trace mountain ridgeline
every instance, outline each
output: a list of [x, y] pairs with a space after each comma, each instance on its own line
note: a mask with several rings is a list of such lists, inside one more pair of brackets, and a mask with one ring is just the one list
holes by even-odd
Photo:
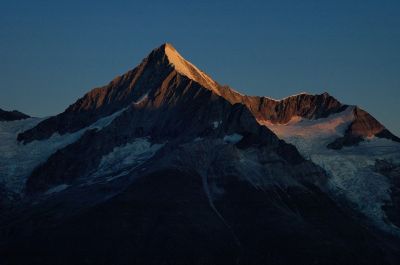
[[[327, 93], [319, 95], [300, 94], [277, 100], [266, 97], [246, 96], [216, 82], [212, 78], [182, 57], [171, 44], [163, 44], [148, 55], [137, 67], [114, 79], [107, 85], [90, 91], [60, 114], [46, 119], [27, 119], [27, 124], [0, 123], [5, 134], [0, 150], [14, 150], [5, 156], [0, 152], [0, 180], [0, 195], [12, 194], [17, 202], [9, 207], [0, 204], [5, 213], [0, 219], [0, 264], [177, 264], [396, 264], [400, 257], [399, 202], [398, 161], [399, 139], [369, 114], [357, 107], [343, 104]], [[381, 141], [394, 151], [390, 161], [387, 155], [374, 166], [375, 157], [361, 163], [351, 152], [359, 152], [357, 148], [369, 148], [370, 139]], [[363, 175], [334, 175], [345, 163], [336, 159], [350, 153], [352, 159], [345, 159], [355, 173], [355, 165], [368, 165], [360, 169]], [[380, 185], [369, 184], [379, 179], [383, 194], [373, 189]], [[313, 157], [315, 145], [321, 153]], [[320, 137], [314, 142], [313, 135]]]
[[13, 111], [6, 111], [2, 109], [0, 109], [0, 121], [12, 121], [25, 119], [30, 117], [29, 116], [21, 112], [15, 110]]
[[[257, 120], [275, 123], [287, 123], [294, 117], [300, 117], [308, 119], [315, 119], [324, 118], [332, 114], [345, 110], [348, 106], [341, 103], [327, 93], [319, 95], [311, 95], [303, 93], [298, 95], [288, 97], [282, 100], [277, 100], [266, 97], [251, 96], [243, 95], [228, 87], [220, 85], [203, 72], [187, 61], [169, 44], [165, 44], [150, 53], [141, 63], [138, 67], [116, 78], [106, 86], [94, 89], [78, 100], [63, 112], [40, 123], [35, 127], [18, 135], [18, 140], [24, 142], [49, 138], [55, 132], [63, 134], [77, 131], [91, 124], [97, 120], [129, 106], [134, 102], [145, 96], [149, 98], [148, 102], [145, 107], [158, 108], [171, 102], [168, 101], [181, 95], [173, 95], [175, 91], [171, 86], [177, 87], [186, 82], [185, 87], [187, 91], [190, 86], [198, 87], [210, 91], [212, 95], [221, 97], [232, 104], [244, 104]], [[400, 141], [400, 139], [394, 135], [368, 113], [357, 107], [354, 111], [354, 120], [346, 132], [344, 137], [337, 140], [328, 147], [337, 149], [343, 146], [357, 144], [365, 138], [375, 136]]]

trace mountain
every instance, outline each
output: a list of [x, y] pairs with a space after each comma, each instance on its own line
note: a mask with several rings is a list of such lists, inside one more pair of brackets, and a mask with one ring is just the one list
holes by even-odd
[[[281, 100], [277, 100], [266, 97], [259, 97], [243, 95], [227, 87], [220, 88], [225, 99], [233, 104], [238, 103], [245, 104], [260, 123], [285, 124], [295, 118], [315, 119], [326, 118], [330, 115], [344, 111], [353, 106], [344, 105], [326, 92], [320, 95], [311, 95], [306, 93], [302, 93], [297, 95], [291, 96]], [[393, 140], [400, 143], [400, 139], [393, 134], [373, 117], [368, 113], [356, 106], [353, 110], [353, 119], [346, 130], [344, 136], [337, 139], [328, 145], [328, 148], [335, 149], [340, 149], [346, 146], [354, 146], [368, 138], [375, 137]]]
[[[132, 104], [132, 102], [137, 102], [137, 104], [150, 98], [156, 98], [156, 101], [151, 100], [151, 104], [158, 108], [163, 104], [168, 103], [163, 101], [171, 97], [174, 91], [169, 87], [172, 86], [176, 90], [187, 90], [189, 86], [205, 88], [204, 94], [207, 90], [218, 96], [217, 84], [206, 75], [191, 64], [183, 59], [170, 44], [165, 44], [160, 47], [152, 51], [150, 55], [142, 61], [140, 65], [134, 69], [116, 78], [107, 85], [103, 87], [94, 89], [69, 107], [61, 114], [41, 122], [38, 126], [18, 135], [19, 141], [29, 142], [33, 140], [44, 139], [48, 138], [55, 132], [62, 134], [69, 132], [74, 132], [87, 126], [100, 118], [107, 116]], [[176, 91], [180, 93], [187, 91]]]
[[386, 138], [400, 143], [400, 138], [394, 135], [373, 117], [365, 111], [357, 107], [353, 108], [353, 121], [349, 125], [345, 132], [344, 136], [336, 139], [336, 140], [328, 145], [328, 148], [336, 149], [340, 149], [344, 146], [349, 146], [357, 144], [362, 141], [366, 138], [371, 137]]
[[[366, 112], [355, 106], [343, 104], [328, 94], [310, 95], [303, 93], [280, 100], [243, 95], [227, 86], [222, 86], [181, 56], [171, 44], [164, 44], [150, 53], [136, 68], [116, 78], [107, 85], [90, 91], [60, 114], [46, 119], [32, 118], [20, 121], [0, 122], [0, 181], [0, 264], [7, 264], [321, 264], [396, 264], [400, 257], [399, 187], [400, 145], [397, 138]], [[355, 137], [357, 141], [340, 140]]]
[[24, 119], [29, 118], [29, 116], [21, 112], [15, 110], [13, 111], [6, 111], [0, 108], [0, 121], [11, 121]]

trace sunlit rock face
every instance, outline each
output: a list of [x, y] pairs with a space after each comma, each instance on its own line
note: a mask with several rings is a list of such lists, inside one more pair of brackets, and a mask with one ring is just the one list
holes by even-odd
[[217, 84], [210, 78], [191, 64], [183, 59], [170, 44], [165, 44], [154, 50], [134, 69], [114, 79], [106, 86], [94, 89], [78, 100], [62, 113], [49, 119], [44, 121], [34, 128], [23, 133], [18, 136], [19, 141], [28, 142], [38, 139], [44, 139], [49, 137], [56, 132], [62, 134], [79, 130], [89, 125], [98, 119], [134, 104], [136, 108], [157, 108], [166, 103], [173, 104], [172, 94], [185, 92], [189, 87], [193, 87], [194, 92], [200, 88], [208, 90], [217, 93]]
[[[134, 104], [138, 108], [158, 108], [166, 104], [174, 104], [173, 100], [180, 97], [179, 93], [194, 92], [200, 88], [211, 92], [212, 95], [221, 97], [232, 104], [242, 104], [246, 106], [257, 120], [263, 122], [270, 122], [274, 124], [284, 124], [296, 117], [311, 119], [325, 118], [332, 114], [344, 111], [348, 106], [341, 103], [327, 93], [319, 95], [311, 95], [304, 93], [277, 100], [266, 97], [249, 96], [240, 94], [227, 86], [221, 86], [205, 73], [183, 58], [171, 44], [167, 43], [152, 51], [136, 68], [116, 78], [106, 86], [94, 89], [78, 100], [62, 113], [44, 121], [35, 127], [18, 135], [18, 140], [24, 142], [48, 138], [54, 133], [64, 134], [77, 131], [93, 123], [99, 119]], [[349, 127], [344, 137], [332, 143], [330, 147], [336, 149], [356, 144], [365, 138], [375, 136], [400, 141], [400, 139], [395, 136], [369, 114], [357, 106], [354, 110], [354, 121]]]
[[400, 145], [395, 137], [370, 115], [357, 107], [343, 104], [328, 94], [314, 95], [303, 93], [279, 100], [263, 97], [243, 95], [226, 86], [222, 86], [181, 56], [171, 44], [164, 44], [150, 53], [136, 68], [116, 78], [106, 86], [93, 89], [58, 115], [47, 119], [30, 119], [0, 123], [0, 207], [4, 213], [0, 219], [0, 263], [10, 264], [111, 264], [396, 264], [400, 257], [399, 207], [398, 167], [400, 163]]

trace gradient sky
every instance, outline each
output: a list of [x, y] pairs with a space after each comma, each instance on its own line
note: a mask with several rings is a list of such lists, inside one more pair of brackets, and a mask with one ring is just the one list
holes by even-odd
[[156, 1], [8, 1], [0, 0], [0, 107], [6, 109], [17, 109], [34, 116], [45, 116], [59, 113], [90, 89], [107, 83], [116, 76], [134, 67], [154, 48], [168, 41], [187, 59], [206, 72], [221, 84], [228, 84], [238, 91], [253, 95], [262, 95], [278, 98], [301, 92], [320, 93], [326, 91], [345, 103], [358, 105], [367, 110], [396, 134], [400, 136], [400, 1], [375, 0], [345, 1], [290, 1], [286, 0], [266, 1]]

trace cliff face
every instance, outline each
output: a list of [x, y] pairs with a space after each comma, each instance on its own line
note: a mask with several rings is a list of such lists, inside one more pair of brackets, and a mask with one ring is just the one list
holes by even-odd
[[285, 124], [295, 117], [300, 117], [308, 119], [313, 119], [324, 118], [332, 114], [340, 112], [346, 109], [347, 105], [344, 105], [327, 93], [325, 93], [318, 95], [312, 95], [304, 93], [288, 97], [280, 100], [272, 99], [267, 97], [251, 96], [244, 95], [239, 93], [227, 86], [219, 86], [218, 89], [220, 95], [233, 104], [240, 103], [248, 107], [248, 108], [257, 119], [261, 121], [267, 121], [276, 124]]
[[347, 106], [342, 104], [334, 98], [325, 92], [324, 94], [316, 95], [302, 94], [286, 98], [278, 101], [267, 98], [258, 98], [258, 104], [254, 105], [247, 104], [258, 117], [258, 119], [275, 123], [285, 124], [295, 117], [301, 117], [307, 119], [315, 119], [324, 118], [332, 114], [343, 111]]

